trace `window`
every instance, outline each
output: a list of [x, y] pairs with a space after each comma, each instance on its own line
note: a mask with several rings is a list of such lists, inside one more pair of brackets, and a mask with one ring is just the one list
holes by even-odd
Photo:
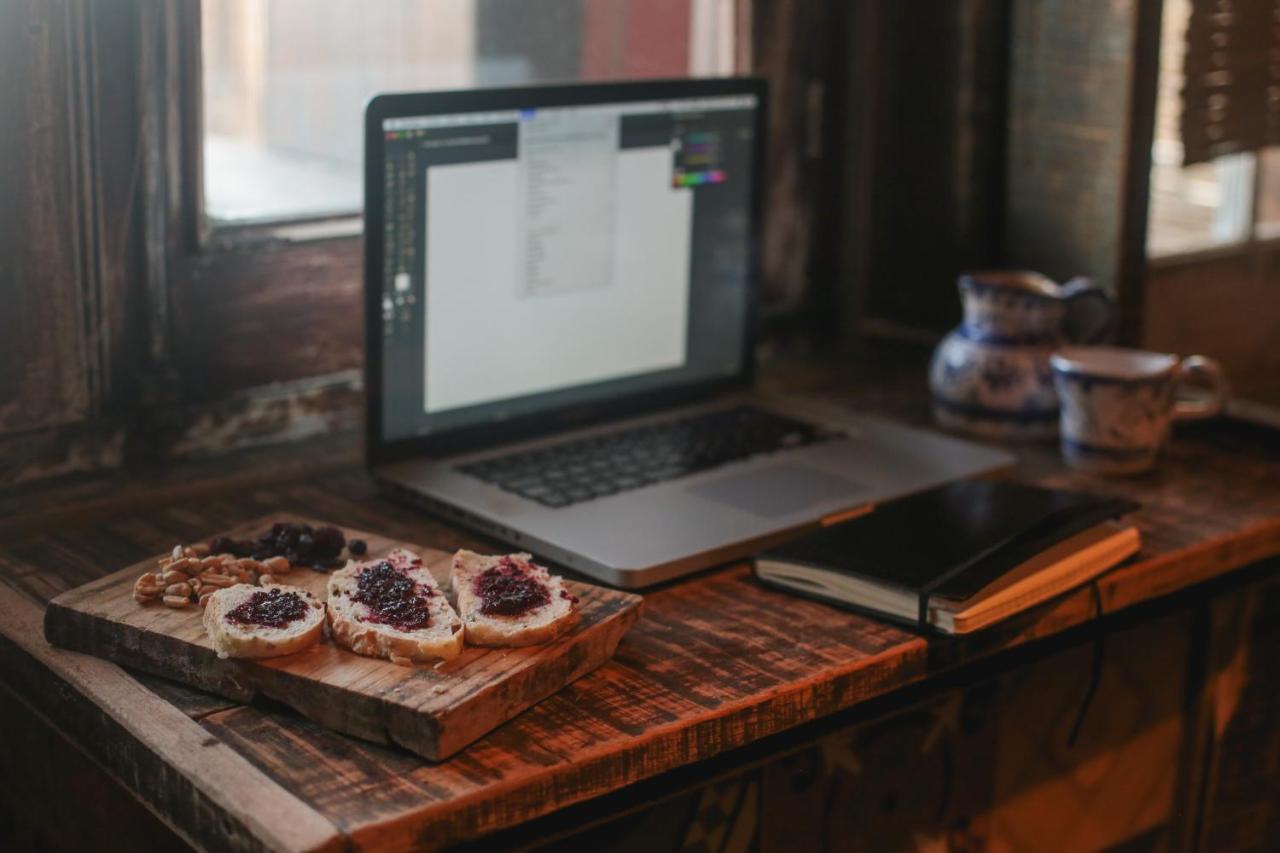
[[1280, 238], [1280, 148], [1267, 148], [1258, 153], [1247, 151], [1224, 155], [1211, 161], [1184, 166], [1181, 120], [1187, 30], [1193, 0], [1164, 0], [1156, 120], [1152, 153], [1147, 248], [1148, 257], [1155, 259], [1246, 246], [1254, 241]]
[[1256, 221], [1256, 239], [1269, 240], [1280, 238], [1280, 149], [1266, 149], [1259, 157], [1261, 172], [1258, 183], [1257, 207], [1255, 215]]
[[201, 10], [203, 105], [203, 215], [213, 225], [349, 216], [360, 211], [362, 111], [369, 96], [382, 91], [424, 90], [583, 80], [730, 74], [733, 70], [733, 0], [443, 0], [381, 0], [371, 4], [342, 0], [205, 0]]

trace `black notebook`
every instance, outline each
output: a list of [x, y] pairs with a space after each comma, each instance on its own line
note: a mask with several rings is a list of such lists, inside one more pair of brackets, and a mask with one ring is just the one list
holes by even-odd
[[996, 480], [956, 482], [885, 505], [867, 515], [820, 530], [756, 556], [754, 573], [765, 584], [946, 633], [965, 633], [989, 625], [1091, 579], [1139, 550], [1139, 531], [1118, 519], [1138, 506], [1133, 502]]

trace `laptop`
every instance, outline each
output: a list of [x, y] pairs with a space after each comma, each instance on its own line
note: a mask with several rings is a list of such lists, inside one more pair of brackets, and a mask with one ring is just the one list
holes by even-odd
[[821, 523], [854, 515], [879, 502], [1011, 463], [1006, 453], [840, 410], [753, 393], [753, 331], [759, 249], [767, 89], [759, 78], [578, 85], [377, 96], [366, 108], [365, 174], [367, 463], [375, 479], [401, 497], [553, 562], [624, 588], [643, 587], [744, 556]]

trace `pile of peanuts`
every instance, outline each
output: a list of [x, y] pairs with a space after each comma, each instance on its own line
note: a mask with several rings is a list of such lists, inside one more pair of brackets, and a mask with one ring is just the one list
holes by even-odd
[[134, 585], [133, 594], [137, 603], [145, 605], [160, 600], [167, 608], [182, 609], [194, 604], [205, 607], [210, 596], [219, 589], [243, 583], [252, 585], [273, 583], [276, 575], [286, 574], [292, 569], [289, 561], [280, 555], [260, 561], [249, 558], [238, 558], [231, 554], [209, 554], [208, 546], [199, 544], [192, 546], [176, 545], [171, 554], [159, 560], [157, 570], [142, 575]]

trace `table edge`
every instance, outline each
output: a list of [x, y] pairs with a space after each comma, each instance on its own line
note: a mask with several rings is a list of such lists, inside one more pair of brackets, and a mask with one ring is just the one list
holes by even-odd
[[[154, 813], [197, 849], [204, 841], [197, 833], [206, 828], [158, 811], [136, 784], [138, 774], [130, 774], [115, 751], [94, 748], [99, 739], [87, 735], [133, 738], [179, 775], [196, 801], [191, 819], [206, 811], [222, 816], [220, 841], [232, 848], [323, 851], [344, 849], [349, 840], [331, 821], [266, 775], [228, 745], [212, 737], [200, 724], [147, 688], [115, 664], [86, 655], [54, 648], [44, 641], [42, 607], [8, 587], [0, 586], [0, 648], [8, 644], [37, 667], [34, 676], [48, 675], [60, 701], [35, 705], [22, 683], [21, 662], [8, 655], [0, 655], [0, 676], [13, 693], [133, 792]], [[71, 713], [87, 705], [101, 713], [99, 719], [76, 725]], [[226, 833], [226, 820], [241, 831]]]

